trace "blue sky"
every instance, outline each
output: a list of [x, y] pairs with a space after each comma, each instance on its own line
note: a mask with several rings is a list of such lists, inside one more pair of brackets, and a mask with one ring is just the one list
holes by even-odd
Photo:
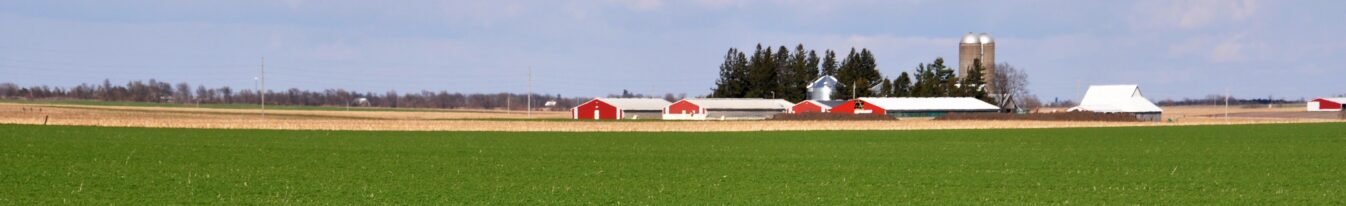
[[989, 32], [997, 38], [997, 59], [1029, 72], [1032, 92], [1044, 99], [1078, 99], [1088, 84], [1139, 84], [1150, 99], [1193, 97], [1228, 92], [1241, 97], [1282, 97], [1294, 99], [1346, 93], [1344, 68], [1331, 64], [1345, 59], [1346, 1], [1254, 1], [1248, 0], [1174, 1], [1170, 0], [1114, 1], [1038, 0], [1008, 1], [842, 1], [820, 0], [749, 1], [718, 0], [548, 1], [273, 1], [251, 0], [215, 1], [0, 1], [0, 81], [31, 85], [67, 86], [82, 83], [151, 79], [252, 89], [261, 59], [265, 56], [270, 88], [341, 88], [365, 91], [396, 91], [524, 92], [529, 66], [534, 69], [534, 92], [593, 97], [618, 92], [708, 94], [724, 52], [731, 47], [749, 50], [755, 45], [806, 45], [810, 50], [868, 48], [874, 51], [881, 71], [892, 76], [940, 56], [955, 63], [958, 38], [966, 32]]

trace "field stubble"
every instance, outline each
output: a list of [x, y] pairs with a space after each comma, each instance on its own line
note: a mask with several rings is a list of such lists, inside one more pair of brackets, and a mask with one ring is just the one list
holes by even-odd
[[[180, 128], [267, 129], [306, 130], [366, 130], [433, 131], [777, 131], [800, 130], [896, 130], [951, 129], [1032, 128], [1153, 126], [1322, 122], [1339, 120], [1305, 119], [1233, 118], [1228, 119], [1208, 116], [1224, 112], [1224, 108], [1198, 107], [1168, 107], [1165, 116], [1177, 122], [1081, 122], [1059, 121], [987, 121], [971, 120], [949, 121], [916, 120], [850, 121], [590, 121], [568, 120], [568, 112], [534, 112], [531, 120], [524, 112], [483, 111], [479, 110], [443, 111], [321, 111], [299, 110], [268, 110], [264, 119], [257, 110], [243, 109], [165, 108], [161, 107], [62, 105], [47, 105], [0, 103], [0, 123], [23, 124], [43, 124], [44, 118], [48, 118], [46, 124], [67, 125]], [[1290, 108], [1232, 108], [1232, 112], [1290, 112]]]

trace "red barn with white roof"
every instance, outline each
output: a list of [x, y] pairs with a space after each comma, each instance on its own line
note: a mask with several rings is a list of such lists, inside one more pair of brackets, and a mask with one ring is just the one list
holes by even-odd
[[662, 109], [670, 103], [662, 99], [632, 98], [597, 98], [572, 108], [572, 118], [577, 119], [607, 119], [611, 120], [620, 119], [660, 119]]
[[1343, 107], [1341, 106], [1346, 103], [1346, 97], [1341, 98], [1318, 98], [1308, 102], [1307, 105], [1307, 111], [1341, 111]]

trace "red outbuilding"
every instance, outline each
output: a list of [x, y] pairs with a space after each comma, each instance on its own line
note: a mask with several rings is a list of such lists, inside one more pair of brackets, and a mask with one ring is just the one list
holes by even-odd
[[806, 100], [796, 104], [791, 108], [791, 113], [826, 113], [830, 111], [834, 107], [839, 106], [847, 101], [835, 100]]
[[1343, 107], [1341, 106], [1346, 103], [1346, 97], [1342, 98], [1318, 98], [1308, 102], [1307, 105], [1307, 111], [1341, 111]]
[[881, 114], [885, 114], [885, 109], [861, 99], [854, 99], [852, 100], [846, 101], [834, 107], [829, 111], [832, 113], [863, 114], [877, 113]]
[[662, 99], [634, 98], [597, 98], [572, 108], [572, 117], [575, 119], [659, 119], [661, 116], [662, 109], [671, 103]]

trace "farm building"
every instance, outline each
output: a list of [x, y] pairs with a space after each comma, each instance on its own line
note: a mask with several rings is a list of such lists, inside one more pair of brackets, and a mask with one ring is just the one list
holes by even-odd
[[1000, 108], [975, 98], [967, 97], [933, 97], [927, 98], [905, 97], [890, 97], [888, 98], [861, 98], [845, 102], [835, 107], [830, 111], [833, 113], [847, 113], [864, 114], [875, 113], [893, 117], [936, 117], [945, 115], [949, 113], [956, 113], [997, 112]]
[[791, 107], [790, 113], [825, 113], [830, 112], [831, 109], [846, 102], [841, 100], [805, 100], [798, 103]]
[[575, 119], [660, 119], [663, 108], [672, 103], [662, 99], [644, 98], [596, 98], [572, 108], [572, 117]]
[[766, 119], [778, 114], [787, 112], [794, 104], [782, 99], [762, 99], [740, 98], [708, 98], [704, 99], [685, 99], [673, 103], [664, 108], [663, 113], [663, 118], [673, 120], [704, 120], [708, 119], [717, 120], [725, 120]]
[[1091, 85], [1087, 91], [1079, 106], [1068, 109], [1068, 111], [1082, 111], [1106, 113], [1128, 113], [1136, 115], [1138, 119], [1149, 121], [1162, 121], [1162, 109], [1154, 104], [1142, 95], [1137, 85]]
[[1318, 98], [1307, 102], [1307, 111], [1342, 111], [1342, 105], [1346, 103], [1346, 96], [1341, 98]]

